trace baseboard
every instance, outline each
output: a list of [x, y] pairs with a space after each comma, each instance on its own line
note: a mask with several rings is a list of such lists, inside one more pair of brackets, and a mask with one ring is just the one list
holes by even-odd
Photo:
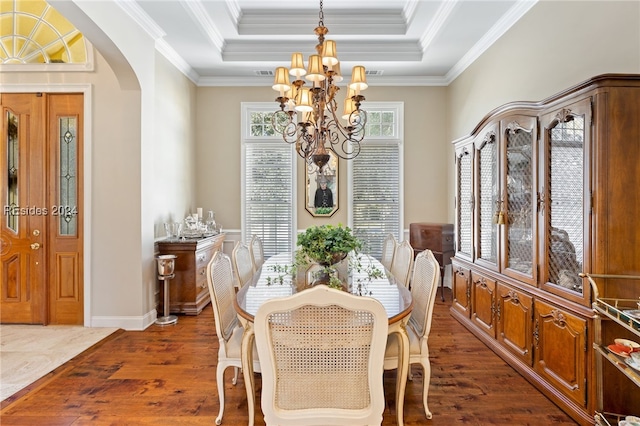
[[140, 331], [144, 330], [154, 323], [157, 317], [157, 311], [155, 309], [142, 316], [96, 316], [92, 317], [90, 327], [108, 327], [119, 328], [130, 331]]

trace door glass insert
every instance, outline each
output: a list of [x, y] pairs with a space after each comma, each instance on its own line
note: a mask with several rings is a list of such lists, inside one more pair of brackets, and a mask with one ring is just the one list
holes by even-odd
[[19, 156], [18, 117], [8, 110], [6, 118], [7, 122], [7, 133], [6, 137], [7, 149], [7, 192], [6, 190], [7, 197], [5, 206], [7, 224], [7, 228], [18, 234], [19, 218], [18, 212], [19, 206], [19, 193], [18, 182]]
[[576, 292], [582, 294], [582, 281], [578, 275], [582, 271], [583, 257], [583, 242], [584, 238], [583, 229], [583, 205], [584, 135], [584, 116], [577, 116], [569, 115], [550, 130], [548, 149], [549, 164], [547, 182], [549, 182], [549, 210], [546, 216], [547, 225], [550, 230], [547, 234], [549, 281]]
[[479, 234], [479, 250], [478, 257], [494, 264], [497, 264], [497, 222], [499, 186], [497, 171], [497, 147], [495, 141], [495, 134], [491, 134], [479, 150]]
[[458, 159], [458, 184], [459, 204], [458, 209], [459, 237], [459, 245], [458, 250], [463, 253], [471, 255], [472, 251], [472, 164], [471, 160], [472, 156], [466, 152]]
[[533, 175], [532, 154], [532, 145], [533, 137], [532, 133], [521, 128], [513, 123], [507, 134], [507, 159], [506, 163], [507, 193], [508, 257], [508, 268], [515, 270], [527, 275], [531, 276], [533, 269], [532, 230], [532, 179]]
[[59, 215], [59, 231], [60, 235], [76, 235], [77, 231], [77, 117], [61, 117], [59, 120], [60, 144], [59, 161], [60, 185], [59, 204], [52, 207], [53, 213]]

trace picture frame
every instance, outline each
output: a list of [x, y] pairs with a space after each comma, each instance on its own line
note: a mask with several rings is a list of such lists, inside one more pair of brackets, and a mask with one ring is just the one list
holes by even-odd
[[[339, 158], [335, 152], [329, 149], [327, 151], [330, 157], [328, 162], [320, 171], [314, 163], [307, 164], [305, 175], [306, 189], [306, 199], [305, 206], [307, 211], [314, 217], [330, 217], [338, 210], [339, 191], [338, 193], [339, 183]], [[325, 184], [323, 188], [323, 181]]]

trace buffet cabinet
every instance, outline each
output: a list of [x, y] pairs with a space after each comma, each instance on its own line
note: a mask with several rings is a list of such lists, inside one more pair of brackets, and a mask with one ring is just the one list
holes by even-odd
[[451, 264], [451, 259], [454, 254], [454, 228], [453, 224], [437, 223], [410, 223], [410, 244], [413, 248], [415, 257], [418, 253], [427, 249], [431, 250], [440, 267], [441, 275], [441, 300], [445, 301], [444, 292], [444, 286], [445, 270], [446, 266]]
[[[597, 381], [595, 376], [594, 335], [594, 313], [591, 308], [592, 290], [580, 275], [586, 272], [615, 275], [640, 273], [640, 196], [640, 75], [600, 75], [540, 102], [507, 104], [489, 113], [469, 136], [455, 141], [456, 192], [455, 255], [453, 259], [453, 300], [450, 313], [580, 424], [593, 424], [597, 392], [615, 394], [618, 383]], [[639, 298], [640, 286], [612, 278], [606, 283], [608, 294], [621, 298]]]
[[[224, 239], [224, 234], [219, 234], [210, 237], [181, 239], [177, 238], [162, 240], [157, 242], [157, 253], [161, 255], [170, 254], [176, 255], [174, 271], [175, 277], [169, 282], [169, 298], [170, 312], [197, 316], [210, 301], [210, 297], [207, 285], [206, 269], [215, 252], [221, 250]], [[163, 312], [164, 308], [161, 303], [164, 299], [164, 286], [161, 285], [157, 308], [159, 312]]]

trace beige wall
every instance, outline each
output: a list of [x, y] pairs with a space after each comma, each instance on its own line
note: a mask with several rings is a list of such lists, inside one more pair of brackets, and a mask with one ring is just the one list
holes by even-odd
[[[197, 116], [197, 147], [196, 154], [197, 187], [196, 200], [206, 210], [211, 209], [216, 212], [216, 220], [228, 229], [241, 229], [241, 102], [271, 102], [276, 109], [275, 92], [266, 84], [265, 87], [233, 88], [202, 87], [198, 89], [196, 112]], [[447, 217], [447, 158], [449, 142], [446, 137], [446, 87], [377, 87], [372, 84], [365, 94], [368, 101], [376, 102], [389, 101], [404, 101], [404, 220], [406, 229], [411, 221], [445, 221]], [[313, 224], [334, 223], [347, 224], [348, 201], [347, 196], [347, 161], [341, 159], [339, 170], [339, 210], [330, 218], [314, 218], [305, 210], [304, 173], [302, 160], [297, 158], [298, 171], [297, 208], [298, 229], [303, 229]]]
[[449, 86], [450, 139], [456, 139], [469, 134], [477, 123], [494, 108], [513, 101], [538, 101], [599, 74], [608, 73], [640, 73], [640, 1], [540, 1], [532, 9]]

